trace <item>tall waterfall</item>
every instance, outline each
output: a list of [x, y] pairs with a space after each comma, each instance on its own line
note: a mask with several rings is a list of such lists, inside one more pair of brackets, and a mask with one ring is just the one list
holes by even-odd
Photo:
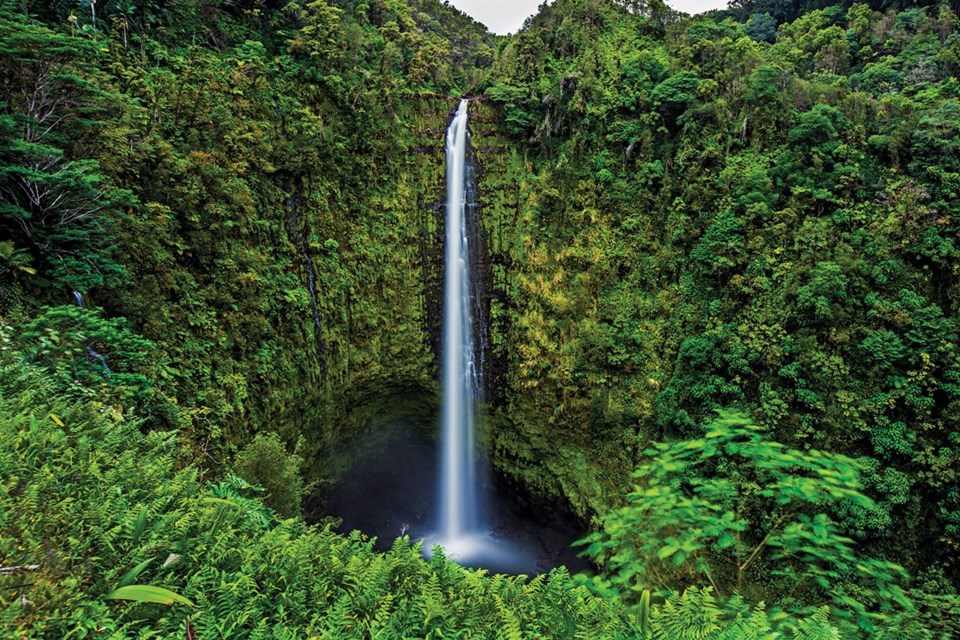
[[474, 428], [475, 407], [479, 397], [478, 366], [475, 356], [472, 312], [475, 306], [471, 290], [471, 264], [468, 234], [467, 205], [472, 201], [474, 191], [466, 160], [467, 144], [468, 100], [461, 100], [458, 110], [447, 132], [446, 142], [447, 184], [443, 330], [441, 375], [442, 409], [440, 499], [440, 537], [448, 544], [479, 530]]

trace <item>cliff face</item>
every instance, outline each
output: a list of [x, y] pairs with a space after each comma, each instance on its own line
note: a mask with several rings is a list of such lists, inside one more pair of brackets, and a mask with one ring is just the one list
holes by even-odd
[[[291, 347], [310, 368], [310, 384], [293, 379], [278, 385], [280, 389], [299, 388], [300, 398], [277, 416], [290, 438], [303, 434], [321, 459], [326, 447], [351, 439], [366, 428], [395, 414], [412, 411], [425, 417], [433, 414], [437, 393], [437, 343], [439, 339], [442, 292], [444, 165], [443, 143], [448, 113], [457, 100], [443, 97], [425, 97], [406, 101], [403, 121], [387, 144], [394, 149], [359, 178], [365, 185], [363, 195], [351, 194], [352, 203], [335, 212], [328, 209], [330, 201], [317, 189], [304, 198], [313, 205], [306, 208], [299, 234], [315, 238], [309, 253], [318, 284], [320, 331], [326, 344], [326, 358], [307, 358], [313, 346], [308, 340]], [[298, 319], [303, 335], [317, 334], [308, 312]], [[303, 264], [295, 265], [305, 288], [311, 278]], [[327, 229], [325, 238], [318, 240], [318, 229]], [[263, 407], [265, 416], [277, 408]]]
[[507, 479], [543, 498], [568, 503], [581, 517], [607, 509], [618, 482], [624, 482], [633, 462], [633, 445], [595, 439], [597, 391], [587, 379], [573, 380], [573, 353], [563, 348], [561, 342], [591, 328], [598, 309], [591, 301], [596, 292], [589, 271], [598, 262], [596, 234], [604, 222], [598, 211], [583, 209], [576, 220], [567, 220], [562, 213], [552, 219], [545, 209], [569, 198], [570, 206], [592, 207], [589, 185], [552, 177], [549, 162], [537, 157], [537, 151], [510, 134], [503, 105], [487, 98], [474, 103], [472, 127], [474, 151], [478, 162], [478, 187], [487, 252], [488, 298], [492, 352], [488, 368], [491, 390], [487, 438], [492, 462]]
[[[258, 431], [277, 431], [291, 444], [302, 436], [315, 473], [324, 475], [324, 451], [348, 438], [401, 397], [430, 413], [436, 393], [435, 341], [438, 334], [444, 179], [443, 140], [449, 113], [466, 86], [480, 82], [491, 55], [491, 37], [481, 26], [449, 7], [427, 0], [411, 4], [376, 2], [348, 10], [324, 1], [273, 9], [239, 3], [222, 12], [202, 3], [174, 3], [110, 30], [109, 14], [80, 32], [59, 31], [53, 14], [48, 25], [15, 13], [0, 16], [6, 44], [0, 74], [14, 96], [2, 118], [5, 193], [14, 195], [0, 228], [21, 268], [0, 271], [0, 315], [16, 329], [17, 343], [62, 384], [64, 393], [97, 393], [120, 410], [145, 416], [147, 424], [178, 428], [188, 451], [215, 466], [229, 463], [232, 451]], [[104, 354], [113, 373], [108, 381], [82, 356], [86, 348]], [[48, 186], [60, 194], [50, 206], [25, 197]], [[49, 138], [41, 129], [20, 124], [42, 117], [53, 117]], [[23, 95], [47, 95], [42, 112]], [[56, 209], [62, 203], [90, 202], [88, 209]], [[84, 294], [88, 306], [75, 308], [71, 290]], [[48, 173], [30, 172], [39, 157]]]
[[[404, 114], [388, 125], [376, 141], [364, 142], [335, 170], [326, 162], [300, 167], [294, 178], [269, 177], [270, 193], [258, 207], [272, 233], [260, 237], [251, 249], [273, 263], [268, 268], [283, 273], [284, 291], [254, 291], [230, 281], [254, 276], [221, 271], [209, 275], [194, 273], [192, 277], [207, 279], [210, 293], [246, 302], [253, 295], [270, 309], [253, 332], [248, 326], [230, 324], [235, 314], [214, 312], [214, 331], [223, 338], [211, 347], [211, 381], [227, 379], [233, 398], [234, 438], [245, 439], [244, 431], [273, 430], [292, 443], [302, 436], [309, 469], [318, 476], [337, 472], [329, 451], [395, 415], [420, 414], [428, 424], [436, 407], [438, 377], [436, 351], [440, 333], [443, 265], [444, 133], [455, 98], [425, 96], [407, 98], [398, 107]], [[162, 344], [167, 322], [189, 322], [168, 312], [163, 328], [144, 318], [145, 335]], [[220, 250], [229, 254], [237, 246], [228, 238]]]

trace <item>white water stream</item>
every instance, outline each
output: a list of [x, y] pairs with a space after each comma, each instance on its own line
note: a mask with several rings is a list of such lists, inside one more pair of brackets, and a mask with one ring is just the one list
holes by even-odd
[[459, 540], [484, 528], [478, 520], [474, 427], [476, 404], [479, 396], [478, 373], [475, 358], [472, 311], [474, 306], [471, 288], [471, 263], [466, 212], [468, 195], [474, 190], [468, 189], [466, 155], [469, 142], [467, 131], [468, 100], [461, 100], [458, 110], [447, 132], [446, 142], [447, 184], [443, 331], [441, 372], [442, 416], [441, 438], [440, 529], [441, 546], [456, 547]]

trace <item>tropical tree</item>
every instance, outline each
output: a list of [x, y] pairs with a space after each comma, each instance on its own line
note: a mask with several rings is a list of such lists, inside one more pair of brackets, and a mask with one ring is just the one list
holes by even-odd
[[[699, 438], [658, 444], [645, 452], [650, 458], [633, 474], [638, 484], [627, 496], [627, 505], [604, 516], [601, 530], [582, 540], [588, 554], [607, 570], [600, 584], [630, 601], [638, 591], [651, 587], [665, 593], [682, 591], [686, 585], [707, 582], [721, 595], [742, 594], [757, 601], [766, 600], [791, 611], [811, 613], [811, 605], [826, 600], [837, 618], [854, 620], [862, 629], [874, 630], [881, 612], [910, 605], [901, 585], [906, 573], [897, 564], [862, 555], [830, 514], [839, 505], [872, 508], [873, 501], [863, 494], [857, 464], [845, 456], [812, 450], [800, 451], [765, 438], [763, 429], [742, 413], [722, 412], [705, 424]], [[865, 596], [864, 585], [876, 596]]]
[[31, 22], [6, 6], [0, 7], [0, 82], [7, 100], [0, 104], [0, 230], [20, 248], [29, 251], [41, 274], [58, 280], [64, 286], [82, 290], [122, 280], [123, 270], [111, 255], [108, 232], [116, 216], [135, 201], [131, 191], [117, 188], [103, 173], [97, 160], [79, 154], [79, 143], [88, 131], [94, 129], [110, 98], [91, 80], [97, 75], [96, 62], [99, 55], [94, 41], [61, 33]]

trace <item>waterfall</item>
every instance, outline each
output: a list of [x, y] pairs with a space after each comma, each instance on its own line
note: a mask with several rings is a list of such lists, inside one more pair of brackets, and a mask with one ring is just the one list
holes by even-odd
[[473, 167], [469, 159], [468, 100], [462, 100], [446, 134], [446, 176], [447, 182], [443, 316], [441, 348], [441, 423], [438, 515], [437, 528], [424, 536], [422, 551], [429, 557], [437, 546], [449, 557], [466, 566], [511, 571], [529, 571], [539, 566], [534, 546], [519, 544], [498, 534], [490, 522], [504, 523], [503, 503], [498, 504], [488, 520], [486, 512], [491, 494], [482, 493], [479, 471], [486, 469], [478, 463], [474, 430], [478, 406], [482, 401], [482, 365], [487, 347], [483, 340], [486, 333], [482, 288], [476, 191]]
[[75, 290], [72, 291], [72, 296], [76, 306], [81, 307], [81, 308], [85, 306], [83, 297], [81, 293]]
[[466, 160], [467, 144], [468, 100], [461, 100], [458, 110], [447, 132], [446, 142], [447, 184], [443, 331], [441, 373], [442, 412], [440, 482], [440, 538], [450, 543], [479, 529], [474, 433], [475, 409], [479, 396], [479, 373], [475, 356], [472, 313], [474, 302], [471, 292], [471, 261], [468, 233], [467, 208], [474, 193]]

